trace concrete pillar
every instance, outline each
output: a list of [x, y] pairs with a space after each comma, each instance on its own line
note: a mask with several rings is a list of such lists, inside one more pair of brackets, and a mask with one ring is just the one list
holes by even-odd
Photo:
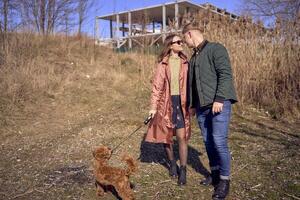
[[132, 32], [132, 19], [131, 12], [128, 12], [128, 22], [129, 30], [128, 35], [129, 39], [128, 37], [128, 44], [130, 50], [132, 47], [132, 38], [131, 40]]
[[163, 43], [166, 37], [166, 7], [164, 4], [162, 7], [162, 22], [163, 30], [162, 28], [163, 32], [162, 34]]
[[175, 27], [177, 31], [179, 28], [179, 7], [178, 3], [175, 3]]
[[153, 21], [152, 23], [153, 33], [155, 33], [155, 22]]
[[113, 29], [112, 20], [110, 20], [110, 38], [112, 39], [114, 37], [113, 33]]
[[[98, 36], [99, 38], [98, 32], [99, 28], [98, 27], [98, 20], [96, 16], [95, 21], [95, 25], [94, 29], [95, 27], [94, 33], [94, 37], [95, 41], [94, 42], [98, 43]], [[101, 40], [101, 37], [100, 38]]]
[[188, 18], [189, 16], [190, 18], [190, 8], [188, 6], [185, 10], [185, 12]]
[[126, 23], [122, 22], [122, 35], [124, 38], [125, 34], [125, 24]]
[[119, 32], [120, 28], [119, 30], [120, 24], [120, 18], [118, 13], [116, 16], [116, 25], [115, 38], [117, 41], [117, 48], [119, 48], [120, 44], [119, 36]]

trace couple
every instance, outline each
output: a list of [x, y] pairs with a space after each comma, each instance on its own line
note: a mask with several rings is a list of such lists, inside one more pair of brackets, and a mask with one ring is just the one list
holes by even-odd
[[[203, 31], [191, 23], [184, 26], [182, 32], [184, 40], [188, 47], [193, 48], [194, 52], [188, 64], [186, 56], [182, 53], [183, 49], [182, 47], [183, 43], [180, 37], [174, 34], [166, 37], [163, 50], [158, 59], [158, 64], [152, 84], [151, 102], [151, 106], [149, 114], [154, 118], [150, 123], [146, 137], [146, 142], [164, 143], [165, 148], [170, 164], [169, 174], [173, 177], [178, 177], [178, 185], [186, 185], [187, 144], [191, 134], [190, 116], [196, 115], [199, 126], [201, 130], [207, 153], [211, 172], [210, 176], [200, 182], [202, 185], [214, 185], [213, 199], [224, 199], [227, 195], [229, 191], [230, 177], [230, 153], [228, 147], [228, 132], [231, 113], [231, 105], [237, 101], [233, 81], [229, 57], [226, 48], [218, 43], [209, 42], [203, 38]], [[173, 143], [173, 135], [176, 135], [179, 146], [180, 167], [178, 174], [176, 161], [174, 157], [172, 145]]]

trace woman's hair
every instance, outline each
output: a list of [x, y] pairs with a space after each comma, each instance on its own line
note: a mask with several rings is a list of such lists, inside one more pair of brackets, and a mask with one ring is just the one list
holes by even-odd
[[170, 34], [172, 35], [168, 35], [165, 39], [163, 48], [159, 56], [158, 57], [158, 62], [161, 62], [164, 58], [165, 57], [169, 55], [171, 51], [170, 45], [171, 47], [173, 40], [173, 39], [175, 36], [179, 36], [176, 34]]

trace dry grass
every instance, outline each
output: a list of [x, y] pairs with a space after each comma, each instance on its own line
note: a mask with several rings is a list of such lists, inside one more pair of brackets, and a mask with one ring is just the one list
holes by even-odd
[[30, 33], [23, 33], [21, 34], [13, 34], [7, 35], [1, 46], [2, 51], [0, 66], [0, 80], [1, 104], [11, 108], [25, 105], [25, 102], [32, 102], [37, 101], [43, 96], [50, 97], [63, 90], [64, 86], [68, 85], [76, 79], [76, 76], [80, 75], [81, 64], [90, 62], [93, 54], [93, 49], [89, 48], [92, 46], [89, 41], [80, 41], [75, 38], [66, 38], [62, 36], [56, 36], [44, 38]]
[[[88, 102], [90, 97], [85, 97], [87, 92], [80, 89], [83, 83], [79, 80], [82, 78], [90, 80], [101, 80], [98, 91], [92, 92], [103, 92], [107, 93], [107, 97], [116, 100], [115, 104], [123, 104], [121, 101], [121, 95], [132, 95], [138, 98], [142, 97], [141, 105], [147, 106], [148, 102], [149, 75], [155, 65], [155, 60], [153, 56], [145, 56], [139, 53], [134, 53], [116, 54], [111, 49], [95, 46], [90, 38], [83, 38], [80, 40], [74, 37], [55, 36], [44, 38], [30, 33], [6, 35], [5, 41], [2, 45], [0, 68], [0, 121], [1, 125], [7, 125], [9, 118], [17, 113], [21, 113], [29, 109], [39, 105], [52, 99], [53, 100], [70, 88], [79, 94], [75, 98], [81, 98], [81, 102]], [[123, 85], [125, 84], [135, 90], [124, 90]], [[128, 103], [127, 106], [129, 109], [135, 106]], [[152, 67], [146, 68], [145, 64]]]
[[[155, 65], [155, 56], [142, 54], [138, 52], [119, 54], [103, 48], [94, 48], [88, 40], [80, 42], [75, 38], [54, 37], [45, 39], [30, 35], [10, 38], [10, 45], [24, 37], [24, 43], [18, 43], [19, 46], [6, 52], [5, 65], [1, 65], [1, 84], [7, 84], [6, 88], [13, 88], [10, 83], [19, 84], [17, 88], [26, 83], [23, 90], [7, 90], [1, 86], [1, 105], [0, 120], [5, 119], [0, 128], [0, 158], [0, 169], [1, 179], [0, 199], [100, 199], [95, 196], [94, 179], [91, 171], [92, 149], [102, 143], [113, 148], [141, 124], [148, 110], [150, 78]], [[234, 112], [231, 128], [230, 143], [233, 159], [232, 164], [233, 178], [230, 199], [287, 199], [291, 196], [299, 197], [299, 127], [296, 123], [275, 121], [248, 105], [242, 112]], [[203, 176], [199, 167], [208, 167], [208, 161], [198, 128], [193, 120], [193, 135], [189, 143], [188, 185], [183, 188], [176, 186], [176, 180], [169, 179], [164, 163], [166, 158], [162, 147], [143, 143], [143, 135], [145, 127], [118, 148], [117, 154], [121, 154], [125, 151], [136, 158], [141, 156], [139, 172], [131, 180], [135, 185], [135, 199], [210, 199], [213, 188], [200, 186], [199, 181]], [[112, 159], [113, 166], [118, 166], [118, 155]], [[114, 195], [108, 194], [103, 199], [115, 199]], [[19, 72], [19, 78], [7, 75]], [[9, 104], [13, 109], [7, 109]], [[177, 153], [178, 146], [174, 145]]]
[[[254, 23], [248, 18], [241, 18], [237, 21], [233, 21], [218, 16], [214, 16], [210, 13], [201, 13], [195, 18], [201, 24], [205, 24], [205, 36], [211, 41], [218, 41], [225, 45], [229, 52], [233, 68], [236, 86], [240, 104], [250, 103], [269, 111], [272, 116], [276, 118], [285, 115], [291, 115], [299, 118], [300, 100], [300, 84], [299, 80], [300, 74], [300, 50], [299, 35], [300, 25], [299, 20], [294, 22], [277, 22], [276, 26], [273, 30], [264, 28], [260, 23]], [[285, 23], [285, 29], [282, 28], [282, 23]]]
[[[252, 104], [260, 108], [264, 108], [274, 118], [285, 116], [300, 118], [300, 95], [300, 67], [299, 22], [292, 22], [285, 26], [289, 31], [283, 30], [279, 22], [274, 30], [267, 30], [258, 24], [254, 24], [248, 19], [242, 18], [237, 21], [233, 21], [206, 13], [200, 13], [195, 19], [206, 26], [205, 35], [210, 41], [218, 41], [225, 45], [229, 52], [232, 64], [239, 101], [241, 106]], [[35, 101], [42, 94], [51, 95], [62, 90], [65, 85], [70, 84], [80, 74], [78, 70], [83, 63], [102, 62], [96, 59], [101, 54], [112, 51], [93, 46], [93, 42], [86, 38], [79, 40], [73, 37], [55, 36], [45, 38], [25, 33], [23, 34], [10, 34], [0, 38], [1, 43], [0, 64], [0, 79], [1, 105], [5, 105], [11, 108], [15, 105], [20, 106], [26, 101]], [[139, 73], [138, 80], [142, 85], [138, 86], [143, 90], [149, 90], [149, 81], [155, 66], [155, 56], [143, 49], [134, 53], [126, 53], [118, 56], [110, 55], [110, 62], [116, 73], [111, 73], [115, 82], [120, 82], [125, 79], [120, 72], [135, 70]]]
[[[210, 41], [219, 42], [225, 45], [229, 52], [232, 65], [239, 102], [239, 105], [243, 106], [251, 104], [259, 108], [265, 109], [268, 114], [274, 118], [287, 117], [300, 119], [300, 84], [299, 80], [300, 74], [300, 44], [299, 40], [300, 30], [300, 21], [284, 22], [277, 20], [276, 27], [272, 29], [268, 29], [264, 28], [261, 22], [255, 23], [249, 18], [242, 17], [234, 21], [206, 11], [194, 16], [196, 22], [199, 22], [199, 26], [205, 26], [205, 37]], [[146, 72], [147, 76], [139, 77], [146, 82], [151, 78], [151, 70], [155, 64], [155, 59], [151, 53], [144, 48], [152, 42], [151, 38], [143, 38], [140, 42], [143, 46], [139, 54], [134, 55], [142, 67], [141, 70]], [[175, 30], [175, 23], [169, 20], [170, 30]], [[189, 20], [187, 16], [183, 16], [183, 22]], [[148, 24], [147, 20], [141, 20], [141, 24]], [[189, 55], [191, 55], [191, 50], [186, 49]]]

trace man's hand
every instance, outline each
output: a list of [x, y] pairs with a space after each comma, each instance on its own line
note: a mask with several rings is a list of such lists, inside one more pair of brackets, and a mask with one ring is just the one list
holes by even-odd
[[215, 102], [214, 101], [212, 108], [212, 113], [215, 114], [220, 113], [222, 111], [223, 107], [223, 103]]
[[190, 116], [193, 116], [191, 117], [195, 116], [196, 110], [195, 108], [189, 108], [189, 112]]

